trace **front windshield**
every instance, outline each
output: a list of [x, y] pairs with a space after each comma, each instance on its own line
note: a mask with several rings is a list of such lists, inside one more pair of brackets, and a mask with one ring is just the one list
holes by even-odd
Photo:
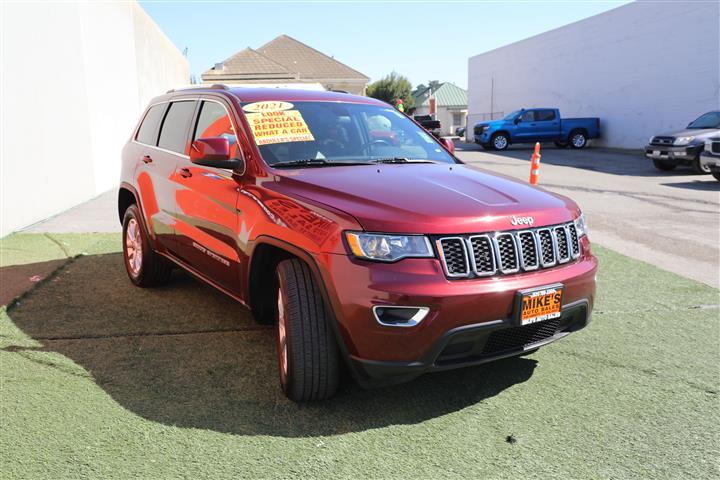
[[406, 161], [456, 163], [453, 157], [428, 133], [392, 107], [366, 104], [331, 102], [298, 101], [294, 102], [257, 102], [242, 105], [263, 159], [270, 165], [309, 161], [313, 164], [368, 163], [390, 159]]
[[699, 129], [716, 128], [720, 128], [720, 112], [709, 112], [701, 116], [697, 119], [689, 124], [688, 127], [690, 129]]
[[512, 120], [517, 116], [520, 114], [521, 110], [516, 110], [518, 111], [514, 111], [503, 118], [503, 120]]

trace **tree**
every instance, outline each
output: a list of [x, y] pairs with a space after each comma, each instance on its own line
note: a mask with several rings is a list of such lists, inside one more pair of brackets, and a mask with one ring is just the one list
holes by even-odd
[[370, 84], [367, 89], [367, 95], [371, 97], [384, 101], [395, 106], [398, 99], [402, 99], [406, 111], [414, 107], [414, 99], [411, 94], [412, 86], [407, 77], [400, 75], [395, 72], [393, 72], [379, 80]]

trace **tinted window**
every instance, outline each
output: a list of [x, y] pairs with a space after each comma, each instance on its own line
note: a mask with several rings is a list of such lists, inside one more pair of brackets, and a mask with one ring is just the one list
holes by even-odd
[[689, 124], [688, 128], [698, 129], [709, 128], [720, 128], [720, 112], [708, 112]]
[[188, 129], [194, 111], [195, 101], [181, 101], [171, 103], [162, 125], [158, 143], [159, 147], [175, 152], [181, 153], [185, 153]]
[[200, 138], [223, 137], [227, 138], [231, 147], [231, 155], [236, 157], [237, 139], [233, 125], [224, 107], [216, 102], [203, 101], [200, 113], [194, 133], [193, 140]]
[[531, 111], [526, 111], [522, 113], [521, 117], [521, 121], [524, 122], [531, 122], [535, 120], [534, 111], [530, 110]]
[[548, 121], [555, 120], [556, 116], [555, 115], [555, 110], [544, 109], [543, 110], [539, 110], [535, 111], [535, 120], [538, 121]]
[[166, 106], [165, 104], [161, 104], [153, 106], [149, 109], [137, 133], [136, 140], [139, 142], [150, 145], [156, 145], [158, 128], [161, 119]]

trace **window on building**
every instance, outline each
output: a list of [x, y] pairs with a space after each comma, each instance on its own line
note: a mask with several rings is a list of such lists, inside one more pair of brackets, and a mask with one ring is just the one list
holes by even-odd
[[171, 103], [163, 121], [158, 142], [158, 147], [171, 151], [184, 154], [186, 151], [186, 145], [189, 125], [191, 121], [195, 106], [195, 101], [180, 101]]
[[454, 126], [464, 126], [464, 114], [461, 112], [453, 112], [452, 115], [452, 121]]
[[158, 127], [167, 104], [159, 104], [161, 105], [156, 105], [150, 108], [144, 118], [141, 124], [136, 137], [136, 141], [145, 144], [155, 146], [157, 142]]

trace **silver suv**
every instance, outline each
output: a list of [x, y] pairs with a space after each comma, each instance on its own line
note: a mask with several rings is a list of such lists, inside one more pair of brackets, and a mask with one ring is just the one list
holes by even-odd
[[675, 169], [679, 165], [690, 165], [696, 173], [703, 174], [711, 173], [709, 167], [700, 162], [700, 156], [704, 149], [705, 142], [708, 138], [720, 135], [720, 111], [712, 111], [704, 114], [689, 124], [686, 129], [674, 132], [664, 133], [651, 138], [649, 144], [645, 148], [645, 156], [653, 161], [654, 166], [660, 170], [667, 171]]

